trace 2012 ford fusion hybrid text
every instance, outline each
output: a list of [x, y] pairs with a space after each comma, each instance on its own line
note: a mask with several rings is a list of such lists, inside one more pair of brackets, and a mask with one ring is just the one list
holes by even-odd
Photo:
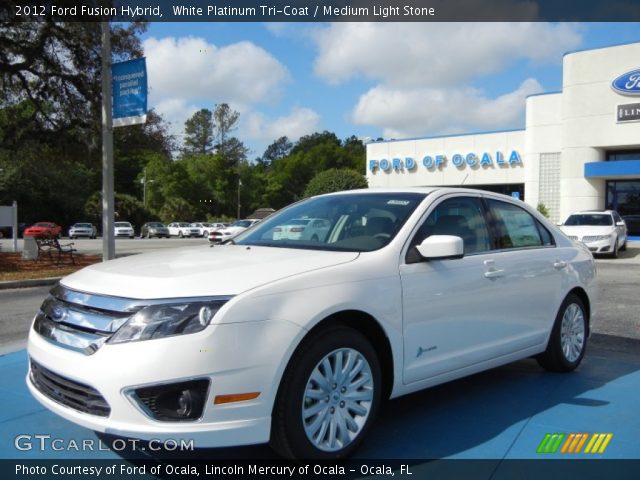
[[269, 442], [284, 457], [337, 458], [352, 454], [372, 426], [383, 398], [396, 397], [533, 355], [548, 370], [569, 372], [579, 365], [585, 352], [596, 293], [596, 271], [592, 255], [585, 246], [571, 241], [550, 222], [521, 201], [493, 193], [450, 188], [356, 190], [314, 197], [286, 207], [224, 244], [210, 248], [206, 245], [138, 255], [90, 266], [64, 278], [43, 303], [30, 331], [28, 350], [30, 365], [27, 381], [30, 391], [45, 407], [71, 421], [97, 431], [140, 439], [191, 438], [197, 447], [222, 447]]

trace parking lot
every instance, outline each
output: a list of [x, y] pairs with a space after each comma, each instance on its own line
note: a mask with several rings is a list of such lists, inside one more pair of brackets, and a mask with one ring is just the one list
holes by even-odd
[[[371, 434], [357, 453], [359, 459], [488, 459], [496, 462], [487, 467], [486, 479], [494, 477], [504, 459], [568, 458], [560, 452], [543, 455], [537, 451], [546, 434], [579, 432], [588, 434], [612, 433], [611, 441], [603, 452], [595, 454], [577, 453], [571, 458], [640, 459], [640, 447], [637, 442], [640, 425], [636, 398], [640, 385], [640, 243], [635, 241], [619, 259], [597, 259], [601, 291], [598, 310], [592, 322], [593, 333], [585, 360], [579, 369], [571, 374], [552, 374], [544, 372], [533, 359], [522, 361], [388, 402]], [[0, 438], [0, 458], [78, 458], [77, 451], [55, 451], [51, 449], [16, 450], [15, 436], [45, 433], [68, 440], [98, 439], [95, 433], [65, 421], [41, 407], [28, 393], [24, 381], [27, 369], [27, 358], [24, 346], [30, 320], [50, 287], [0, 290], [0, 336], [2, 340], [0, 363], [0, 374], [4, 380], [2, 386], [0, 423], [5, 434]], [[266, 445], [179, 453], [188, 458], [224, 459], [275, 458]], [[142, 240], [117, 240], [120, 255], [167, 246], [205, 244], [203, 239]], [[116, 459], [141, 454], [130, 450], [118, 451], [107, 448], [87, 453], [87, 458]], [[75, 241], [82, 252], [98, 253], [102, 247], [100, 241]]]

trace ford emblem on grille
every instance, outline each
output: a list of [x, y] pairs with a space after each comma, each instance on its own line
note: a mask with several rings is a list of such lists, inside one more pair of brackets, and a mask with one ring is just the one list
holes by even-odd
[[66, 316], [67, 315], [67, 311], [65, 307], [58, 305], [57, 305], [52, 309], [51, 314], [51, 319], [56, 322], [62, 322]]

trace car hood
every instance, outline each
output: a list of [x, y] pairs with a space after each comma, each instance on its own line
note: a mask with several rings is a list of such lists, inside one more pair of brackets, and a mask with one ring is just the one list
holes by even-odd
[[224, 295], [235, 295], [267, 283], [306, 272], [352, 261], [359, 257], [357, 252], [338, 252], [231, 245], [213, 247], [203, 246], [166, 250], [131, 256], [89, 266], [64, 278], [61, 282], [64, 286], [84, 292], [138, 299], [173, 298]]
[[567, 235], [572, 236], [576, 236], [581, 237], [586, 235], [591, 236], [602, 235], [606, 235], [611, 234], [614, 230], [612, 226], [560, 226], [561, 230]]

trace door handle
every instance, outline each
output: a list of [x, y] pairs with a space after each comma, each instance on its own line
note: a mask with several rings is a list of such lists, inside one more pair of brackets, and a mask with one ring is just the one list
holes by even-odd
[[555, 269], [559, 269], [557, 270], [563, 269], [567, 267], [567, 262], [564, 261], [560, 261], [556, 260], [553, 265]]
[[489, 279], [498, 278], [504, 276], [504, 272], [505, 273], [503, 269], [491, 269], [484, 273], [484, 277]]

